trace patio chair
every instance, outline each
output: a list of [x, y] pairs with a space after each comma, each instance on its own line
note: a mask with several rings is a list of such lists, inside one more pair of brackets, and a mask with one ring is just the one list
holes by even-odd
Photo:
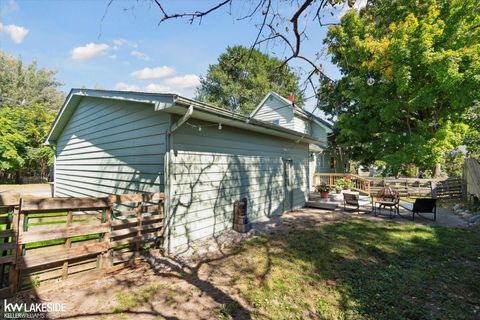
[[436, 203], [437, 199], [435, 198], [417, 198], [413, 204], [412, 203], [400, 204], [401, 207], [412, 213], [412, 220], [414, 220], [415, 216], [415, 214], [420, 215], [420, 213], [433, 213], [434, 217], [433, 221], [436, 221]]
[[[346, 211], [346, 205], [350, 205], [356, 208], [354, 210], [358, 212], [359, 215], [360, 213], [361, 207], [365, 207], [365, 206], [370, 204], [371, 206], [371, 202], [368, 200], [360, 199], [358, 194], [352, 193], [343, 193], [344, 201], [344, 211]], [[371, 212], [371, 208], [367, 211]]]

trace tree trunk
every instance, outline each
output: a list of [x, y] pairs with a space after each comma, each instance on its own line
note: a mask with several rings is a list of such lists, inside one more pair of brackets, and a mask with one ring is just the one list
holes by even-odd
[[439, 163], [438, 162], [435, 166], [433, 176], [433, 178], [439, 178], [441, 174], [441, 164]]

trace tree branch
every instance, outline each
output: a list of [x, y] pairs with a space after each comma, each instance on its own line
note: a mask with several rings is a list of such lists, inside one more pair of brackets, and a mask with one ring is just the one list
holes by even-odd
[[301, 35], [298, 30], [298, 19], [301, 14], [312, 4], [313, 0], [306, 0], [295, 13], [290, 20], [290, 21], [293, 25], [293, 29], [296, 39], [295, 54], [299, 54], [300, 50], [301, 39]]
[[231, 3], [234, 0], [225, 0], [205, 11], [197, 11], [188, 13], [180, 13], [168, 14], [161, 4], [159, 0], [154, 0], [154, 1], [157, 5], [161, 11], [163, 15], [164, 16], [160, 19], [159, 24], [167, 20], [180, 18], [184, 18], [189, 17], [189, 24], [193, 23], [195, 19], [200, 18], [200, 19], [205, 16], [221, 8], [226, 5]]

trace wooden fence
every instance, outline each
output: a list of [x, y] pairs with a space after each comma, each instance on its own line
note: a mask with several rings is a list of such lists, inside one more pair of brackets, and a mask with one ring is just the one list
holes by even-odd
[[18, 195], [0, 196], [0, 230], [0, 252], [0, 296], [9, 296], [22, 289], [34, 288], [42, 284], [96, 271], [107, 271], [121, 267], [138, 257], [141, 250], [160, 245], [163, 238], [164, 194], [152, 194], [114, 195], [102, 198], [45, 198], [21, 199]]
[[431, 179], [409, 178], [372, 178], [372, 193], [376, 192], [385, 186], [388, 186], [398, 191], [401, 196], [435, 197], [441, 199], [456, 199], [462, 197], [462, 180], [459, 178], [454, 177], [446, 179]]
[[416, 196], [431, 197], [434, 186], [437, 180], [430, 179], [410, 178], [404, 178], [382, 177], [372, 177], [372, 187], [371, 189], [373, 194], [377, 192], [386, 186], [388, 186], [395, 190], [399, 192], [401, 196]]
[[433, 193], [436, 198], [443, 199], [459, 199], [463, 197], [463, 182], [461, 178], [449, 178], [445, 180], [439, 181], [434, 185], [433, 189]]
[[464, 190], [468, 199], [474, 198], [480, 199], [480, 163], [474, 159], [470, 158], [466, 158], [464, 164], [463, 175], [465, 186]]

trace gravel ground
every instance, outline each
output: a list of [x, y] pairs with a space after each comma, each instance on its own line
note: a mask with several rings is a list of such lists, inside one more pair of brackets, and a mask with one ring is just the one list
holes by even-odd
[[10, 185], [0, 185], [0, 194], [20, 194], [24, 196], [47, 197], [51, 197], [51, 189], [50, 184], [36, 184], [14, 185]]

